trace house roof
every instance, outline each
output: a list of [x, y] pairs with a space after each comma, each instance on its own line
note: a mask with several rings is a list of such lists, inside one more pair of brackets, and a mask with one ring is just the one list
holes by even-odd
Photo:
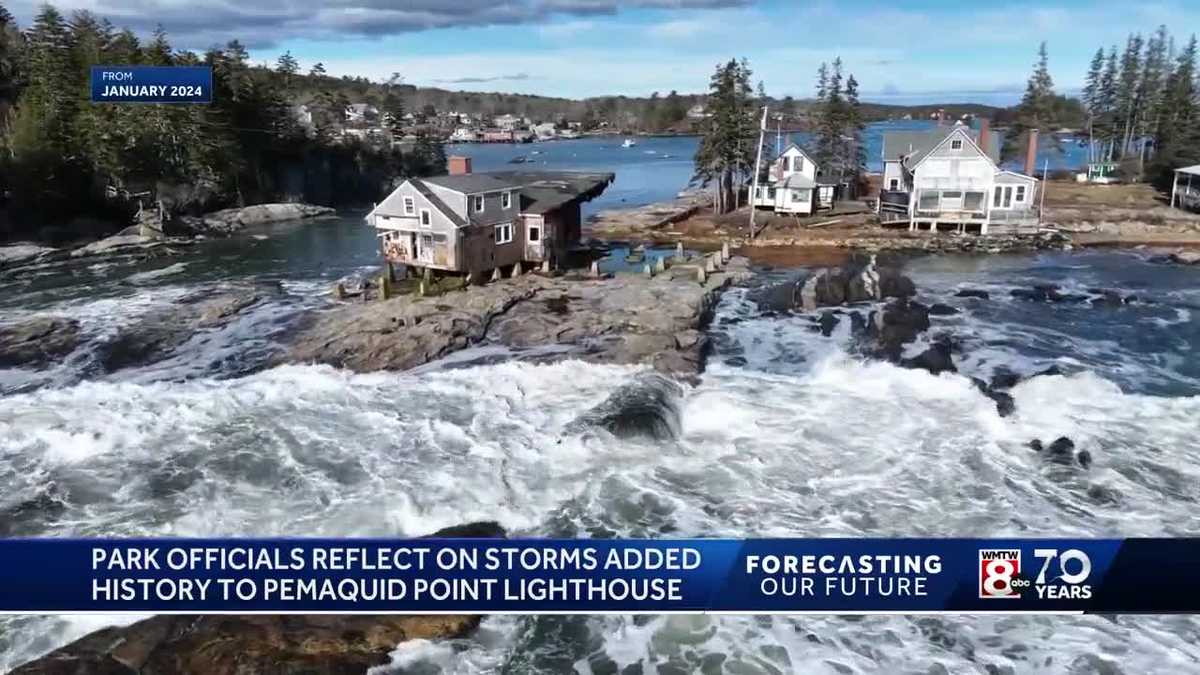
[[488, 173], [478, 173], [432, 176], [421, 180], [451, 190], [465, 194], [470, 194], [518, 188], [521, 184], [500, 178], [499, 173]]
[[780, 185], [779, 187], [791, 189], [811, 189], [816, 187], [816, 182], [810, 178], [802, 174], [797, 174], [789, 175]]
[[[911, 167], [918, 163], [952, 133], [961, 129], [978, 145], [978, 131], [962, 125], [957, 125], [949, 128], [945, 127], [922, 131], [901, 131], [884, 133], [883, 142], [883, 160], [897, 160], [908, 155], [907, 165]], [[981, 148], [994, 164], [999, 165], [1002, 136], [994, 130], [988, 134], [988, 148]]]
[[1175, 170], [1176, 173], [1180, 173], [1198, 176], [1200, 176], [1200, 164], [1176, 169]]
[[441, 198], [423, 182], [423, 179], [418, 179], [414, 178], [409, 181], [412, 186], [428, 200], [449, 220], [457, 227], [465, 225], [465, 220], [445, 203]]
[[497, 177], [520, 184], [520, 193], [522, 198], [521, 211], [525, 213], [542, 214], [573, 201], [587, 201], [599, 195], [615, 178], [614, 173], [562, 172], [543, 171], [539, 172], [504, 171], [492, 173]]

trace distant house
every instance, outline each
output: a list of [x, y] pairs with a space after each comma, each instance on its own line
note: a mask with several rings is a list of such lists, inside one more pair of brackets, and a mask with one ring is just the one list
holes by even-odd
[[522, 123], [522, 118], [511, 114], [506, 114], [495, 117], [493, 121], [494, 126], [503, 131], [512, 131], [519, 128]]
[[463, 126], [456, 129], [450, 134], [449, 138], [450, 142], [475, 142], [481, 140], [481, 134], [477, 131], [468, 127]]
[[753, 201], [754, 208], [766, 208], [780, 213], [799, 214], [812, 214], [821, 209], [833, 208], [836, 192], [836, 185], [832, 183], [821, 183], [819, 168], [809, 155], [793, 142], [769, 166], [765, 183], [758, 184]]
[[982, 234], [1005, 232], [1035, 231], [1039, 223], [1035, 197], [1039, 181], [1032, 176], [999, 168], [1000, 137], [989, 132], [987, 121], [983, 119], [978, 134], [963, 124], [926, 131], [885, 133], [883, 141], [883, 183], [877, 209], [883, 222], [904, 222], [913, 230], [949, 227], [960, 231], [975, 230]]
[[535, 125], [531, 129], [538, 139], [551, 139], [557, 137], [557, 126], [552, 122], [547, 122]]
[[380, 113], [377, 108], [367, 103], [354, 103], [346, 107], [345, 112], [345, 118], [347, 122], [362, 122], [377, 119]]
[[703, 119], [709, 116], [709, 115], [704, 104], [697, 104], [689, 108], [686, 115], [689, 119], [696, 120]]
[[407, 179], [365, 217], [368, 223], [376, 228], [387, 262], [481, 278], [499, 268], [508, 268], [516, 264], [549, 262], [555, 266], [562, 264], [571, 248], [579, 243], [581, 235], [581, 203], [600, 195], [614, 179], [613, 173], [549, 172], [525, 172], [509, 171], [472, 173], [470, 157], [450, 157], [448, 175]]
[[313, 127], [313, 117], [312, 112], [308, 105], [302, 104], [292, 106], [292, 114], [297, 123], [305, 127]]

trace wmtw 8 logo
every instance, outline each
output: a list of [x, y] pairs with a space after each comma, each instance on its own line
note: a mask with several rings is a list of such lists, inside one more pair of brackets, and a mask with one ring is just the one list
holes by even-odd
[[[1056, 549], [1034, 549], [1034, 557], [1042, 562], [1033, 583], [1023, 574], [1021, 549], [979, 549], [979, 597], [983, 599], [999, 598], [1020, 599], [1023, 592], [1033, 587], [1039, 599], [1050, 600], [1075, 600], [1091, 598], [1091, 586], [1087, 583], [1091, 570], [1091, 561], [1086, 553], [1078, 549], [1069, 549], [1061, 552]], [[1056, 560], [1058, 564], [1055, 570], [1051, 563]]]

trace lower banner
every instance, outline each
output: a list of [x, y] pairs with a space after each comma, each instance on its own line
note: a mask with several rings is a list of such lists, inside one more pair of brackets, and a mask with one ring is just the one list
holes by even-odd
[[1200, 611], [1200, 539], [1060, 540], [882, 539], [661, 540], [305, 539], [174, 539], [112, 540], [0, 539], [0, 613], [18, 613], [432, 613], [919, 613], [950, 612], [1159, 613]]

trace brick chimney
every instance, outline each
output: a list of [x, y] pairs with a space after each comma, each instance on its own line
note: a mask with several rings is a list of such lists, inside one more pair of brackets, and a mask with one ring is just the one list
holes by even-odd
[[451, 175], [466, 175], [472, 173], [472, 164], [470, 156], [459, 156], [455, 155], [447, 158], [448, 166], [448, 173]]
[[1036, 171], [1037, 153], [1037, 149], [1039, 133], [1038, 129], [1031, 129], [1028, 134], [1028, 142], [1025, 165], [1025, 175], [1034, 176]]
[[978, 139], [978, 143], [982, 151], [990, 157], [989, 151], [990, 135], [990, 120], [987, 118], [980, 118], [980, 123]]

